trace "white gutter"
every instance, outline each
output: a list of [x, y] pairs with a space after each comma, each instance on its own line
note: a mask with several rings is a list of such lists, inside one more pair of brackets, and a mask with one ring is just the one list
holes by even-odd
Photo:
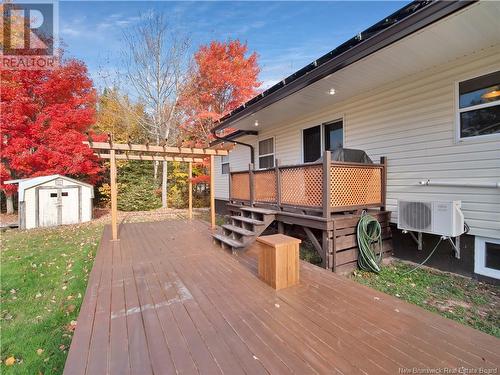
[[470, 187], [485, 188], [489, 188], [500, 189], [500, 182], [481, 182], [483, 183], [475, 182], [458, 182], [436, 181], [432, 180], [423, 180], [419, 182], [420, 185], [427, 186], [440, 186], [463, 187]]

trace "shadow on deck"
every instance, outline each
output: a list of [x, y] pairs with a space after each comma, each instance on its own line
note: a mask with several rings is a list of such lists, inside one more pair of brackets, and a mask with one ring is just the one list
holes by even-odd
[[452, 368], [497, 368], [500, 363], [500, 340], [358, 284], [328, 271], [301, 262], [301, 284], [278, 292], [256, 278], [256, 259], [252, 251], [233, 257], [212, 243], [208, 226], [200, 221], [177, 220], [164, 222], [125, 224], [120, 229], [120, 242], [110, 242], [110, 228], [106, 227], [91, 275], [65, 368], [64, 374], [170, 374], [181, 373], [270, 374], [403, 373], [403, 369]]

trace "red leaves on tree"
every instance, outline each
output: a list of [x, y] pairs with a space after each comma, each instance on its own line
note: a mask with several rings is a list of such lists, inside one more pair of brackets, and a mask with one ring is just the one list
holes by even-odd
[[[96, 94], [84, 64], [75, 60], [66, 60], [53, 70], [27, 70], [13, 71], [5, 70], [1, 72], [1, 107], [2, 115], [0, 120], [2, 141], [1, 156], [2, 165], [1, 172], [1, 181], [10, 178], [22, 178], [53, 174], [63, 174], [86, 180], [91, 183], [96, 182], [101, 169], [97, 158], [89, 147], [82, 144], [90, 127], [95, 121], [95, 108]], [[1, 188], [9, 189], [8, 185]]]
[[195, 146], [206, 146], [211, 140], [210, 130], [213, 126], [214, 122], [255, 95], [260, 84], [258, 80], [259, 68], [257, 62], [257, 54], [253, 53], [247, 57], [248, 47], [237, 39], [226, 43], [214, 41], [207, 45], [200, 47], [194, 58], [195, 64], [188, 83], [184, 89], [181, 98], [180, 104], [186, 115], [186, 120], [183, 126], [186, 143]]

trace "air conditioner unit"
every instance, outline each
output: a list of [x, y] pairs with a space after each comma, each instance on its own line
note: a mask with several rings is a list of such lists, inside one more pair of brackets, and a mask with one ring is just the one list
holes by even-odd
[[461, 201], [418, 201], [398, 200], [398, 229], [440, 235], [450, 237], [457, 237], [464, 233], [464, 217], [461, 208]]

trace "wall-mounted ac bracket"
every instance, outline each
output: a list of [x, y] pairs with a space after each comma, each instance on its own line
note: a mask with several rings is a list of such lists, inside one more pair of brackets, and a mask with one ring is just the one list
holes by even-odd
[[[448, 241], [451, 245], [454, 251], [454, 255], [456, 259], [460, 259], [460, 236], [454, 237], [454, 241], [451, 237], [443, 236], [441, 236], [441, 240], [448, 240]], [[423, 246], [422, 232], [417, 232], [417, 236], [412, 232], [411, 231], [403, 230], [402, 233], [406, 234], [410, 234], [411, 238], [414, 240], [417, 245], [417, 249], [420, 251], [422, 250]]]
[[417, 244], [417, 248], [420, 252], [423, 248], [423, 245], [422, 232], [417, 232], [417, 236], [412, 232], [407, 230], [403, 230], [402, 233], [406, 234], [408, 233], [415, 242]]
[[456, 259], [460, 259], [460, 236], [454, 237], [455, 241], [450, 237], [443, 236], [443, 239], [447, 239], [450, 243], [454, 251], [454, 255]]

